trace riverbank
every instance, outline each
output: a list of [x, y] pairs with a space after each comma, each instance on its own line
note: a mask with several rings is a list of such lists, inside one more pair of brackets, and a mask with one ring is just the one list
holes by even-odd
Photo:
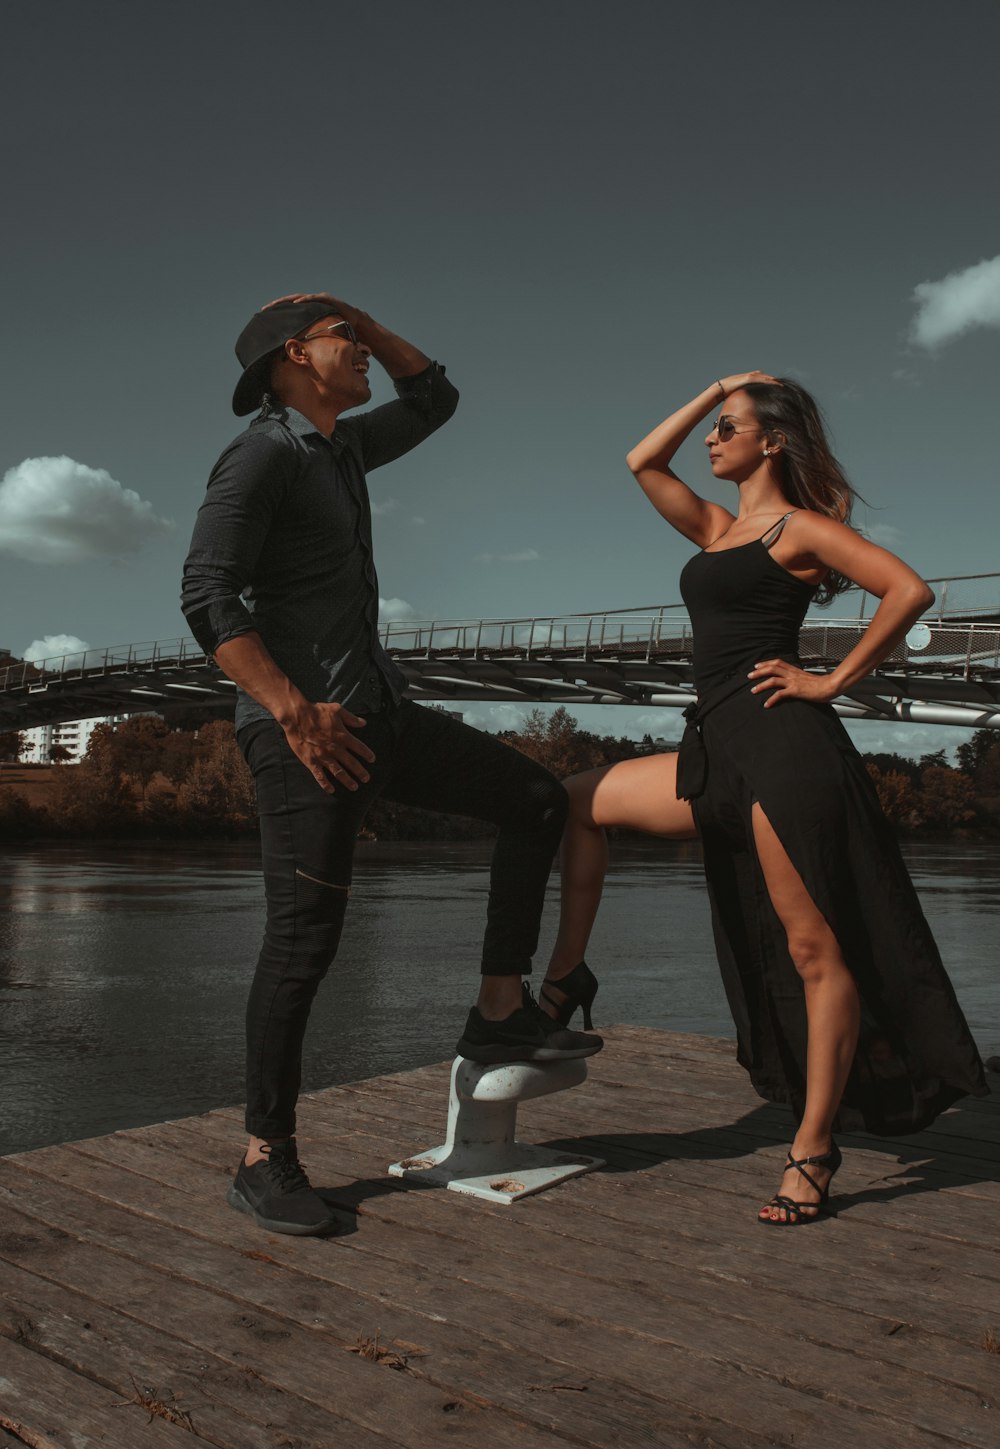
[[[97, 726], [82, 763], [47, 766], [0, 765], [0, 843], [48, 841], [239, 839], [256, 831], [254, 787], [229, 721], [215, 720], [186, 728], [172, 728], [160, 717], [141, 715], [114, 726]], [[903, 838], [935, 840], [947, 838], [989, 841], [1000, 838], [1000, 745], [995, 732], [983, 729], [958, 748], [958, 769], [949, 765], [943, 750], [915, 760], [892, 753], [863, 756], [884, 813]], [[580, 729], [566, 708], [547, 715], [532, 710], [519, 731], [504, 731], [499, 737], [562, 779], [588, 769], [655, 753], [655, 742], [595, 735]], [[471, 840], [490, 836], [491, 828], [481, 822], [406, 807], [381, 799], [374, 802], [365, 820], [364, 835], [375, 840]]]

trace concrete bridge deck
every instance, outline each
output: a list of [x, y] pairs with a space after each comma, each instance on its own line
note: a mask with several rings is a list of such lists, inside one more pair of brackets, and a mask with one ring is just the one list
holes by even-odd
[[[692, 634], [683, 604], [668, 604], [571, 615], [488, 620], [407, 621], [380, 625], [382, 643], [404, 673], [411, 697], [425, 700], [550, 702], [682, 707], [692, 696]], [[930, 579], [937, 601], [872, 675], [834, 705], [845, 716], [1000, 727], [1000, 573]], [[191, 637], [94, 649], [30, 663], [0, 661], [0, 730], [16, 730], [88, 718], [154, 711], [167, 715], [202, 710], [223, 714], [233, 709], [234, 688]], [[833, 609], [815, 609], [806, 619], [798, 642], [805, 667], [821, 671], [835, 667], [860, 640], [879, 601], [857, 588], [838, 596]]]
[[[693, 698], [692, 635], [684, 610], [665, 606], [655, 611], [620, 611], [612, 614], [501, 621], [437, 621], [383, 627], [382, 642], [406, 678], [410, 696], [418, 700], [551, 702], [681, 707]], [[51, 660], [0, 666], [0, 730], [21, 729], [85, 718], [155, 711], [167, 715], [197, 711], [232, 712], [236, 689], [191, 638], [88, 651]], [[877, 670], [834, 704], [842, 715], [1000, 728], [1000, 623], [938, 618], [917, 624]], [[798, 648], [806, 668], [831, 670], [858, 643], [867, 627], [867, 619], [808, 618], [801, 631]]]
[[570, 1143], [608, 1159], [607, 1169], [508, 1208], [386, 1178], [386, 1164], [442, 1137], [449, 1064], [316, 1092], [304, 1100], [299, 1140], [313, 1179], [338, 1207], [343, 1232], [326, 1242], [267, 1236], [226, 1206], [223, 1193], [240, 1151], [240, 1114], [235, 1109], [0, 1159], [0, 1445], [77, 1449], [209, 1444], [235, 1449], [364, 1449], [370, 1446], [596, 1446], [714, 1446], [718, 1449], [995, 1446], [1000, 1438], [1000, 1107], [995, 1099], [959, 1105], [921, 1136], [896, 1142], [848, 1138], [833, 1218], [797, 1231], [758, 1226], [754, 1208], [775, 1189], [788, 1137], [787, 1115], [757, 1100], [725, 1041], [617, 1026], [583, 1087], [521, 1107], [521, 1134], [528, 1140]]

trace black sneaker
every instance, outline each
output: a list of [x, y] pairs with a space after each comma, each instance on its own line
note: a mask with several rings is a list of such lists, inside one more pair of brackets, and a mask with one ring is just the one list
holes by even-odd
[[548, 1061], [580, 1058], [594, 1054], [603, 1047], [603, 1039], [597, 1035], [573, 1031], [561, 1026], [544, 1012], [535, 1001], [528, 987], [523, 984], [523, 1005], [505, 1018], [498, 1021], [486, 1020], [476, 1007], [471, 1008], [463, 1035], [456, 1046], [457, 1055], [481, 1064], [496, 1064], [524, 1061]]
[[269, 1155], [251, 1166], [241, 1163], [226, 1198], [230, 1205], [254, 1218], [258, 1225], [269, 1231], [297, 1235], [317, 1235], [329, 1232], [336, 1224], [335, 1215], [311, 1185], [298, 1159], [295, 1139], [291, 1138], [287, 1142], [271, 1146]]

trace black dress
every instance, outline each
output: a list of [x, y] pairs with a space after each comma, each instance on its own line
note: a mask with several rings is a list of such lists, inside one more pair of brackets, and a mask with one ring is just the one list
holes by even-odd
[[695, 726], [704, 749], [705, 779], [677, 793], [696, 796], [691, 801], [702, 842], [718, 958], [738, 1037], [738, 1057], [760, 1095], [801, 1112], [805, 1094], [807, 1023], [802, 983], [787, 951], [785, 933], [771, 904], [754, 848], [750, 806], [758, 800], [814, 901], [831, 927], [858, 985], [863, 1012], [859, 1045], [836, 1125], [841, 1131], [864, 1128], [881, 1136], [919, 1131], [960, 1096], [987, 1094], [981, 1061], [867, 770], [832, 707], [790, 698], [764, 710], [767, 693], [753, 695], [747, 673], [759, 661], [779, 657], [797, 664], [798, 631], [815, 590], [778, 565], [769, 552], [785, 520], [762, 538], [738, 548], [697, 554], [681, 572], [681, 589], [692, 620], [700, 718]]

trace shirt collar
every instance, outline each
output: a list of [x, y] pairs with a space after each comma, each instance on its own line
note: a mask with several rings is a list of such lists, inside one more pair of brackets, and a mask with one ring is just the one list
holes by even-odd
[[345, 444], [345, 438], [335, 430], [332, 437], [322, 433], [305, 415], [273, 398], [265, 416], [278, 422], [300, 437], [312, 436], [321, 439], [331, 447], [335, 456], [341, 452]]

